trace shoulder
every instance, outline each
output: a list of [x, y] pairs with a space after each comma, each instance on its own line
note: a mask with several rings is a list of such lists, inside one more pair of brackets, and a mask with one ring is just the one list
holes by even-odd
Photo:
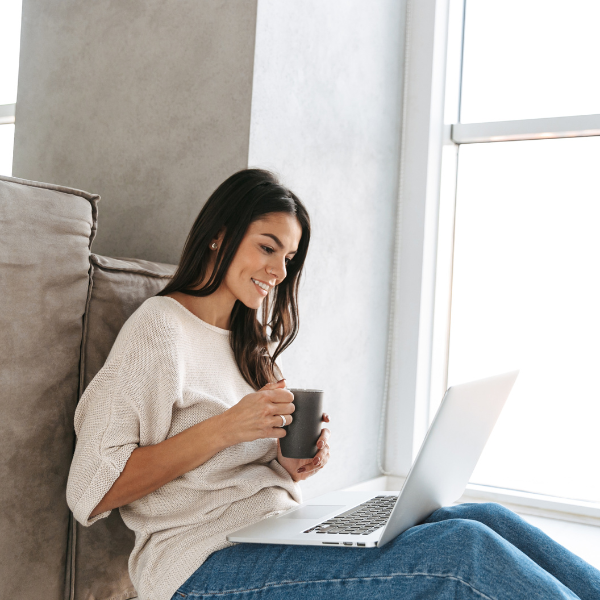
[[182, 325], [177, 313], [174, 308], [171, 300], [167, 298], [158, 296], [154, 296], [147, 299], [135, 310], [123, 326], [123, 329], [130, 334], [134, 332], [139, 333], [146, 333], [157, 334], [161, 336], [172, 336], [181, 331]]
[[162, 297], [150, 297], [143, 302], [130, 316], [124, 324], [117, 337], [111, 352], [114, 358], [119, 355], [132, 353], [141, 354], [163, 354], [171, 351], [183, 333], [183, 326], [177, 314], [173, 309], [169, 300]]
[[[162, 402], [169, 402], [176, 396], [183, 371], [181, 367], [183, 356], [181, 340], [181, 325], [176, 317], [169, 313], [169, 303], [161, 302], [161, 297], [151, 297], [142, 303], [130, 316], [121, 329], [102, 368], [98, 371], [85, 390], [78, 405], [76, 415], [76, 428], [81, 427], [85, 413], [90, 410], [98, 410], [102, 415], [111, 414], [111, 406], [119, 406], [115, 413], [124, 414], [127, 406], [134, 405], [138, 415], [143, 414], [144, 406], [158, 406]], [[88, 408], [90, 403], [94, 408]]]

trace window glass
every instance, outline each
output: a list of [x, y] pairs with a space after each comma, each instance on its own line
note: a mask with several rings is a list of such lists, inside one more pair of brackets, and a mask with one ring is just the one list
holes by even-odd
[[14, 140], [14, 132], [15, 126], [11, 124], [0, 125], [0, 175], [11, 176], [12, 172], [13, 146]]
[[457, 194], [449, 359], [449, 386], [518, 368], [522, 371], [473, 475], [471, 482], [590, 501], [600, 501], [600, 383], [597, 376], [600, 361], [600, 182], [597, 175], [600, 162], [600, 137], [462, 145], [460, 152]]
[[21, 6], [21, 0], [3, 0], [0, 4], [0, 105], [16, 103], [20, 40]]
[[600, 0], [466, 0], [461, 109], [461, 122], [466, 123], [591, 114], [600, 114], [600, 78], [597, 74], [600, 54]]

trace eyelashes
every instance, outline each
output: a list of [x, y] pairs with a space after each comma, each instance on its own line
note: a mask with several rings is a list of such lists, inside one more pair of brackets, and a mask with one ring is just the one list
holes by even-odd
[[[261, 246], [261, 248], [267, 252], [268, 254], [272, 254], [274, 251], [274, 249], [270, 247], [265, 246]], [[286, 258], [286, 265], [294, 259], [292, 259]]]

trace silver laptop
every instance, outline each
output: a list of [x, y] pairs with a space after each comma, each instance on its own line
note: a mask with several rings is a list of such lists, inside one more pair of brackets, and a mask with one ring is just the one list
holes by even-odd
[[341, 547], [381, 547], [409, 528], [420, 523], [438, 508], [450, 505], [462, 495], [517, 377], [519, 370], [484, 379], [450, 387], [446, 393], [417, 455], [400, 493], [385, 491], [380, 492], [340, 491], [325, 494], [282, 513], [241, 529], [228, 535], [227, 540], [233, 542], [336, 546]]

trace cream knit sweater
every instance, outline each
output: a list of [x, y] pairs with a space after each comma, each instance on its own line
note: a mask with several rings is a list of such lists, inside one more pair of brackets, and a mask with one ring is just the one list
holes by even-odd
[[[152, 297], [145, 301], [126, 322], [119, 334], [105, 364], [85, 390], [75, 412], [76, 447], [67, 483], [67, 501], [77, 521], [86, 526], [110, 515], [109, 510], [90, 519], [89, 515], [112, 486], [135, 448], [159, 443], [210, 417], [222, 413], [254, 390], [241, 376], [229, 343], [229, 332], [202, 321], [170, 297]], [[276, 438], [236, 444], [220, 452], [205, 463], [147, 495], [119, 509], [125, 524], [135, 532], [135, 545], [129, 559], [129, 574], [141, 600], [170, 600], [175, 592], [213, 552], [234, 544], [226, 541], [226, 534], [271, 515], [282, 512], [302, 502], [300, 487], [276, 460]]]

